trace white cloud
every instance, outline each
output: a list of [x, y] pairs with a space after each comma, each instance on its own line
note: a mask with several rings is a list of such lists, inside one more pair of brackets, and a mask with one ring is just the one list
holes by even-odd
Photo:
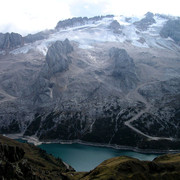
[[180, 16], [179, 5], [179, 0], [143, 0], [65, 0], [67, 1], [61, 0], [0, 0], [0, 32], [5, 32], [10, 31], [18, 32], [24, 34], [38, 31], [55, 27], [55, 26], [59, 20], [69, 18], [73, 16], [91, 16], [109, 14], [114, 14], [135, 15], [140, 15], [144, 14], [149, 11], [156, 13], [162, 13], [167, 14], [176, 15]]
[[60, 19], [64, 19], [71, 16], [70, 10], [68, 4], [58, 0], [0, 0], [1, 7], [0, 8], [0, 31], [17, 31], [24, 34], [25, 33], [33, 32], [38, 31], [49, 28], [54, 28], [57, 23]]

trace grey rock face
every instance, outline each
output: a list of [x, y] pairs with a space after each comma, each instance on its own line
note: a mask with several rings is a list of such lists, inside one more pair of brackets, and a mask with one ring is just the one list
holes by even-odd
[[122, 89], [131, 89], [136, 87], [138, 80], [137, 76], [136, 75], [136, 70], [135, 65], [133, 60], [128, 54], [125, 49], [114, 48], [114, 47], [109, 50], [109, 55], [112, 61], [112, 75], [116, 81], [117, 80], [118, 80]]
[[42, 68], [36, 80], [33, 84], [31, 90], [32, 88], [32, 92], [35, 92], [33, 98], [33, 103], [37, 105], [44, 104], [45, 104], [53, 100], [51, 95], [53, 86], [54, 84], [49, 81], [51, 77], [58, 73], [67, 71], [69, 69], [69, 65], [71, 62], [71, 57], [68, 55], [73, 51], [73, 47], [70, 43], [68, 39], [67, 39], [63, 41], [57, 41], [49, 47], [46, 57], [45, 65]]
[[148, 30], [146, 29], [150, 26], [148, 25], [153, 25], [151, 24], [155, 23], [155, 21], [153, 17], [154, 17], [154, 14], [150, 12], [148, 12], [147, 14], [146, 12], [146, 17], [137, 22], [134, 23], [138, 29], [143, 31]]
[[128, 54], [126, 50], [124, 49], [114, 48], [114, 47], [110, 49], [109, 54], [110, 58], [113, 59], [114, 63], [113, 76], [120, 76], [129, 72], [130, 73], [135, 73], [135, 65], [133, 60]]
[[179, 18], [175, 20], [171, 20], [167, 21], [167, 22], [163, 27], [160, 33], [161, 36], [165, 38], [171, 37], [169, 38], [172, 38], [179, 46], [180, 44], [180, 18]]
[[61, 21], [59, 21], [56, 27], [56, 29], [67, 28], [67, 27], [71, 27], [79, 25], [82, 25], [86, 23], [84, 22], [88, 21], [88, 18], [87, 17], [81, 18], [83, 17], [77, 17], [79, 18], [74, 18]]
[[53, 30], [48, 30], [50, 31], [42, 31], [35, 34], [28, 34], [28, 35], [24, 37], [24, 42], [27, 43], [32, 43], [36, 41], [45, 39], [49, 37], [49, 34], [51, 34]]
[[0, 49], [3, 50], [10, 50], [17, 47], [23, 46], [24, 42], [23, 38], [20, 34], [14, 33], [5, 33], [7, 34], [0, 33]]
[[116, 77], [115, 78], [120, 80], [122, 85], [123, 86], [129, 89], [133, 88], [135, 87], [137, 82], [138, 82], [138, 79], [136, 75], [135, 69], [135, 65], [133, 60], [128, 54], [125, 49], [114, 48], [114, 47], [110, 49], [109, 54], [110, 57], [113, 61], [113, 67], [112, 76]]
[[114, 22], [113, 20], [109, 26], [109, 28], [113, 30], [114, 33], [116, 33], [120, 34], [122, 32], [121, 29], [122, 28], [120, 24], [119, 24], [117, 20], [114, 20]]
[[67, 55], [73, 51], [73, 48], [70, 43], [68, 39], [66, 39], [66, 40], [62, 42], [63, 41], [56, 41], [48, 50], [46, 57], [47, 69], [50, 72], [48, 73], [54, 74], [58, 72], [60, 72], [68, 70], [69, 63], [71, 62], [70, 57]]

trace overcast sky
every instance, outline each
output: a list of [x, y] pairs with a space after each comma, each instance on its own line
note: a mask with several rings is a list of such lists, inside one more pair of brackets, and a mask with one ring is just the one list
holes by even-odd
[[156, 13], [170, 14], [171, 15], [180, 16], [180, 12], [179, 8], [180, 4], [180, 0], [0, 0], [0, 32], [17, 32], [23, 34], [31, 33], [46, 29], [50, 29], [55, 27], [58, 21], [64, 19], [73, 17], [84, 16], [90, 17], [98, 15], [112, 14], [119, 15], [125, 15], [129, 16], [136, 15], [142, 15], [149, 11]]

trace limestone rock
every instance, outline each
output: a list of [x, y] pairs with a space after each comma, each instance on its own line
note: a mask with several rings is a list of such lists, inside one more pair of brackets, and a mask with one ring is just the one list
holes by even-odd
[[46, 61], [48, 68], [49, 72], [53, 74], [64, 71], [68, 70], [69, 66], [69, 64], [71, 61], [70, 57], [67, 55], [73, 51], [73, 48], [68, 39], [66, 39], [66, 40], [62, 42], [63, 41], [57, 41], [53, 44], [52, 45], [48, 50], [46, 57]]

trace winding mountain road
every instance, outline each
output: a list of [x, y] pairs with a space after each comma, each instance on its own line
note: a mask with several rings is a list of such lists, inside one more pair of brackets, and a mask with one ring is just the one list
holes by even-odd
[[149, 112], [149, 110], [151, 107], [150, 103], [148, 102], [147, 101], [143, 96], [138, 93], [138, 91], [141, 87], [145, 85], [146, 84], [141, 84], [143, 85], [138, 86], [135, 90], [128, 93], [126, 97], [128, 101], [129, 99], [130, 101], [130, 96], [136, 97], [137, 99], [145, 104], [145, 109], [141, 110], [139, 113], [134, 116], [129, 120], [125, 122], [124, 121], [124, 125], [125, 125], [131, 129], [132, 130], [139, 134], [140, 134], [145, 137], [146, 137], [151, 140], [166, 140], [175, 141], [176, 139], [165, 137], [159, 137], [151, 136], [147, 134], [143, 133], [143, 132], [136, 128], [131, 125], [132, 122], [139, 119], [144, 113]]

